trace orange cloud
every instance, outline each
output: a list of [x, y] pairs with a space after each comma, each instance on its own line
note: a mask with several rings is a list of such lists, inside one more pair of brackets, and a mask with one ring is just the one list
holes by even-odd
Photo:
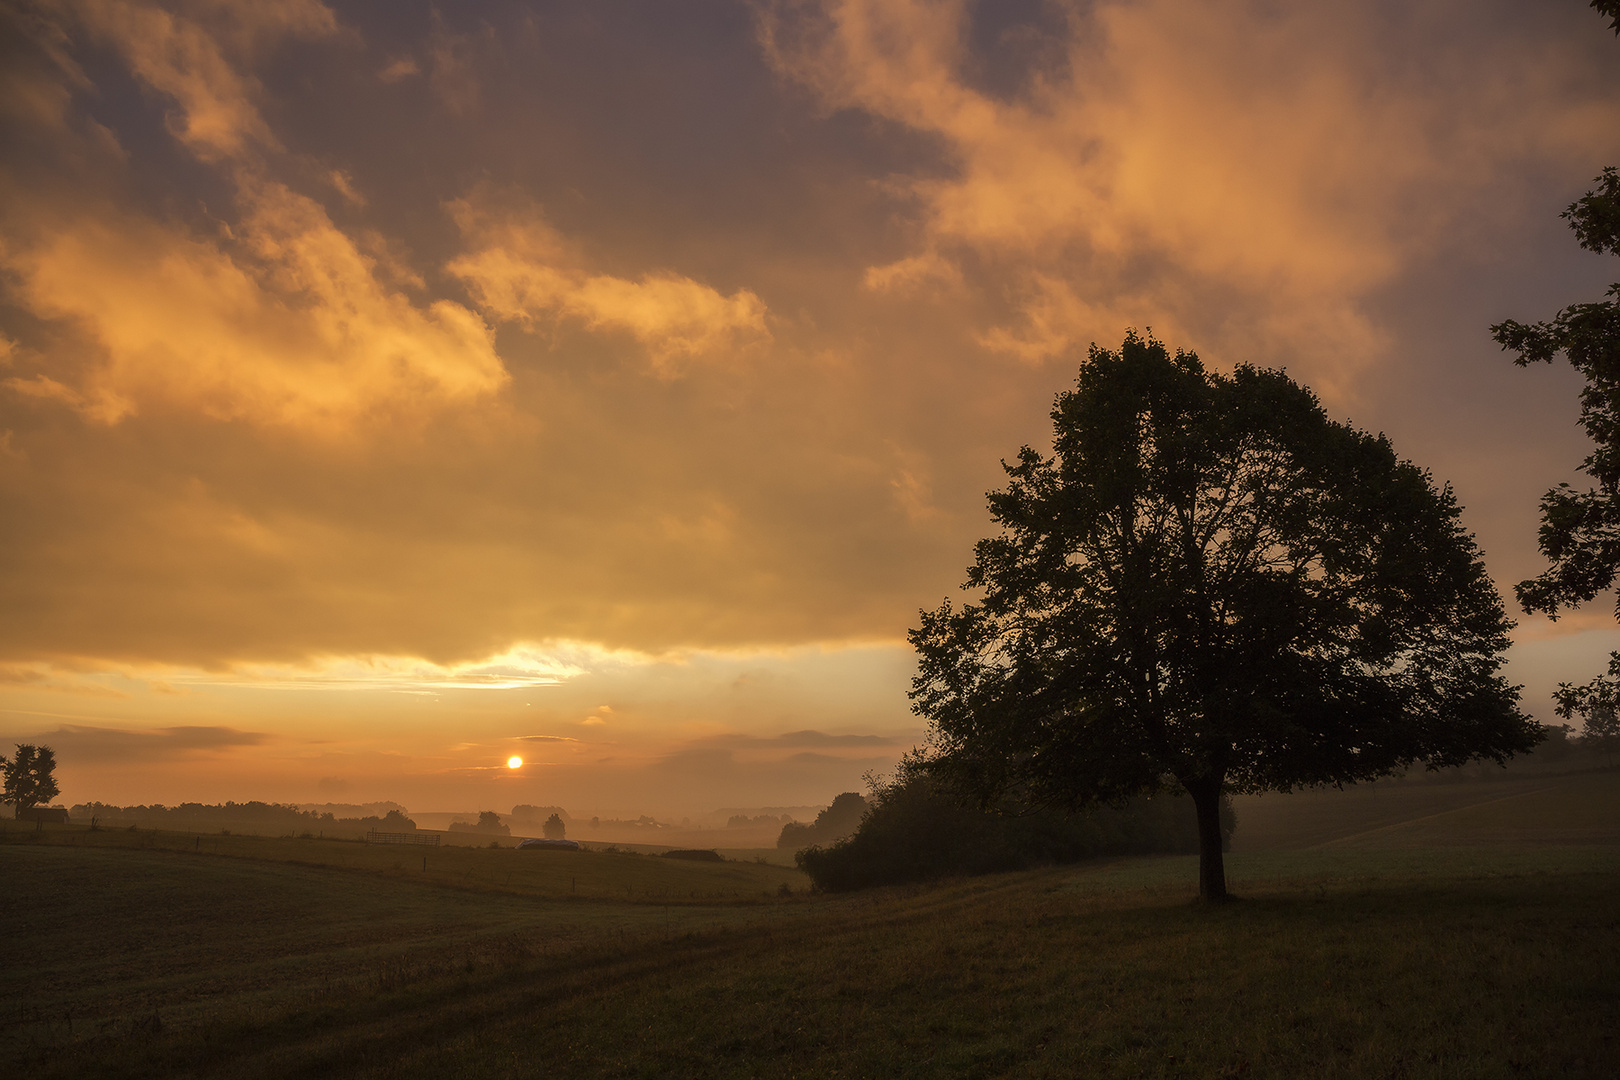
[[961, 271], [955, 264], [935, 251], [927, 251], [917, 255], [907, 257], [885, 265], [868, 267], [863, 276], [863, 283], [866, 289], [876, 292], [913, 291], [928, 285], [947, 286], [959, 286], [963, 283]]
[[31, 385], [13, 379], [13, 388], [69, 401], [100, 422], [113, 423], [151, 401], [177, 404], [217, 418], [308, 427], [350, 422], [366, 415], [473, 401], [498, 392], [508, 380], [488, 329], [474, 312], [444, 299], [422, 307], [378, 282], [374, 261], [333, 225], [320, 205], [276, 182], [242, 177], [242, 221], [228, 238], [202, 237], [171, 225], [125, 216], [115, 220], [80, 218], [43, 232], [29, 245], [8, 249], [0, 257], [21, 283], [20, 295], [38, 317], [74, 320], [99, 347], [101, 358], [72, 389], [45, 375]]
[[[964, 0], [831, 0], [769, 10], [761, 23], [762, 42], [778, 72], [813, 89], [831, 107], [857, 109], [942, 139], [949, 168], [893, 180], [917, 207], [922, 253], [865, 272], [872, 290], [943, 274], [953, 251], [974, 251], [1009, 281], [1014, 320], [979, 331], [985, 348], [1035, 362], [1116, 334], [1122, 322], [1194, 325], [1205, 348], [1222, 342], [1318, 356], [1317, 380], [1342, 383], [1385, 351], [1386, 340], [1364, 311], [1362, 300], [1429, 245], [1456, 208], [1432, 197], [1448, 187], [1464, 197], [1491, 169], [1458, 169], [1535, 154], [1586, 155], [1593, 127], [1615, 127], [1613, 104], [1588, 103], [1557, 125], [1519, 104], [1556, 88], [1447, 79], [1439, 72], [1382, 68], [1376, 15], [1332, 6], [1294, 5], [1257, 19], [1246, 0], [1109, 2], [1069, 13], [1053, 31], [1058, 40], [1015, 95], [995, 94], [976, 85], [967, 45], [971, 6]], [[1137, 303], [1144, 267], [1155, 273], [1152, 305]], [[1225, 325], [1209, 313], [1236, 304], [1245, 316]]]
[[767, 306], [752, 292], [743, 288], [728, 296], [688, 277], [669, 272], [648, 273], [636, 280], [588, 272], [575, 265], [578, 255], [536, 211], [496, 218], [464, 198], [451, 204], [451, 211], [474, 250], [449, 262], [448, 271], [465, 282], [479, 307], [495, 318], [531, 326], [548, 319], [574, 319], [593, 331], [629, 333], [642, 347], [656, 372], [666, 377], [678, 374], [682, 361], [715, 359], [771, 337], [766, 325]]
[[[270, 177], [257, 153], [280, 146], [256, 108], [257, 82], [239, 72], [231, 59], [288, 35], [329, 35], [336, 27], [324, 6], [300, 1], [207, 8], [215, 27], [154, 7], [105, 0], [74, 5], [79, 19], [125, 54], [134, 75], [176, 104], [168, 126], [193, 154], [224, 169], [236, 188], [235, 222], [212, 221], [213, 233], [93, 201], [65, 202], [49, 189], [14, 192], [0, 262], [15, 278], [17, 298], [38, 318], [70, 322], [85, 339], [37, 358], [47, 370], [11, 378], [6, 385], [20, 394], [61, 401], [102, 423], [114, 423], [153, 402], [182, 407], [219, 419], [332, 430], [372, 414], [394, 416], [476, 401], [501, 391], [508, 378], [489, 329], [475, 313], [447, 299], [420, 305], [382, 280], [401, 276], [360, 249], [315, 200]], [[325, 177], [352, 203], [364, 203], [342, 171], [328, 170]]]

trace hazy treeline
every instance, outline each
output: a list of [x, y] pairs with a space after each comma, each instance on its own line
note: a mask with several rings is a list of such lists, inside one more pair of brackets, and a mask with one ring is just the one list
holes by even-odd
[[553, 815], [570, 832], [578, 827], [597, 829], [605, 827], [618, 831], [651, 832], [678, 828], [672, 824], [658, 821], [650, 816], [643, 815], [637, 819], [605, 819], [595, 816], [588, 819], [576, 818], [563, 808], [555, 805], [540, 806], [521, 804], [513, 807], [508, 819], [511, 825], [525, 831], [541, 831]]
[[729, 817], [725, 826], [730, 829], [751, 828], [774, 828], [784, 826], [793, 822], [793, 817], [789, 814], [778, 814], [767, 813], [754, 816], [744, 814], [736, 814]]
[[[1118, 808], [1105, 806], [1083, 812], [987, 812], [965, 805], [940, 790], [923, 772], [903, 769], [897, 779], [876, 789], [870, 807], [854, 835], [826, 846], [816, 845], [799, 852], [795, 859], [819, 889], [835, 891], [1030, 868], [1037, 865], [1070, 862], [1097, 856], [1158, 853], [1196, 853], [1199, 848], [1196, 812], [1191, 799], [1179, 793], [1137, 798]], [[1223, 799], [1221, 810], [1223, 846], [1227, 844], [1237, 821], [1229, 800]]]
[[340, 817], [330, 811], [305, 810], [295, 805], [254, 801], [239, 803], [228, 801], [221, 804], [184, 803], [174, 806], [160, 804], [121, 806], [92, 802], [74, 805], [69, 812], [73, 822], [89, 824], [93, 818], [99, 827], [127, 827], [131, 825], [180, 831], [208, 831], [229, 830], [249, 833], [296, 834], [308, 832], [327, 835], [358, 836], [370, 830], [387, 831], [414, 831], [417, 824], [398, 808], [383, 813], [354, 817]]
[[477, 833], [498, 836], [511, 836], [511, 831], [509, 826], [501, 822], [499, 815], [492, 811], [482, 811], [475, 822], [457, 820], [450, 823], [447, 831]]
[[511, 824], [523, 828], [539, 828], [554, 814], [566, 825], [571, 827], [576, 821], [564, 808], [555, 805], [539, 806], [521, 804], [513, 807], [508, 819]]
[[[636, 819], [612, 819], [593, 817], [587, 822], [588, 828], [611, 830], [618, 833], [644, 834], [650, 838], [661, 832], [680, 830], [687, 827], [659, 821], [647, 815], [643, 815]], [[655, 838], [648, 842], [656, 842]]]
[[364, 803], [295, 803], [297, 809], [318, 814], [330, 814], [337, 818], [361, 818], [373, 816], [382, 817], [393, 811], [408, 816], [410, 811], [402, 804], [391, 801], [376, 801]]

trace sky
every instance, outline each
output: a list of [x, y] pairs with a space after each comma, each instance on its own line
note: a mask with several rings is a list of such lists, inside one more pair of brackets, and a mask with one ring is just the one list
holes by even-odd
[[[52, 744], [64, 802], [397, 801], [421, 811], [559, 804], [575, 815], [638, 816], [822, 803], [887, 769], [925, 734], [905, 695], [914, 669], [905, 631], [961, 585], [1004, 459], [1049, 437], [1048, 411], [1093, 343], [1113, 347], [1134, 327], [1224, 370], [1239, 362], [1281, 368], [1316, 391], [1331, 416], [1377, 432], [1455, 491], [1503, 594], [1538, 571], [1537, 500], [1585, 456], [1571, 368], [1515, 368], [1486, 328], [1599, 297], [1618, 273], [1611, 260], [1579, 251], [1558, 213], [1620, 155], [1620, 44], [1584, 2], [1170, 0], [323, 4], [315, 0], [12, 0], [0, 11], [0, 741]], [[1550, 723], [1553, 686], [1597, 674], [1620, 641], [1608, 602], [1557, 621], [1521, 614], [1507, 669], [1531, 714]]]

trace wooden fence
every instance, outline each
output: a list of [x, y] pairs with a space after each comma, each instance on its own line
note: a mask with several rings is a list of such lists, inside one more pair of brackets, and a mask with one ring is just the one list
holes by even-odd
[[366, 833], [366, 842], [380, 844], [411, 844], [427, 846], [439, 846], [441, 838], [440, 834], [435, 832], [381, 832], [372, 830]]

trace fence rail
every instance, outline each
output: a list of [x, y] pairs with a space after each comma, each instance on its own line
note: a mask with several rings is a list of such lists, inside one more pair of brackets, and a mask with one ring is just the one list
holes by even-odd
[[405, 832], [381, 832], [372, 830], [366, 833], [366, 843], [385, 844], [411, 844], [427, 846], [439, 846], [441, 838], [439, 833]]

